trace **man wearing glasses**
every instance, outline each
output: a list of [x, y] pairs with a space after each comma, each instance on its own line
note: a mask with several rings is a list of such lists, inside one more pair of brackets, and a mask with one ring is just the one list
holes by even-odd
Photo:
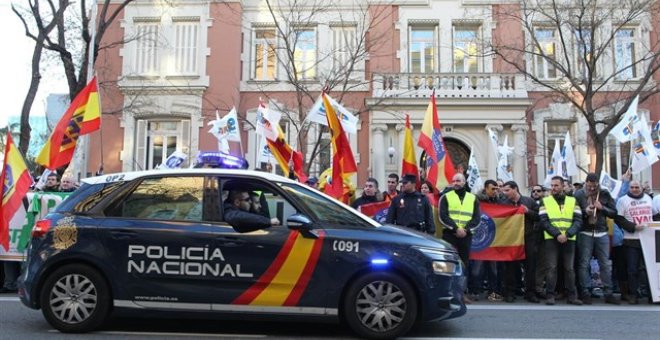
[[247, 191], [239, 190], [232, 190], [225, 201], [224, 206], [224, 220], [231, 225], [237, 231], [243, 233], [268, 228], [272, 226], [279, 225], [280, 221], [276, 218], [268, 218], [264, 216], [250, 212], [252, 205], [252, 200], [249, 193]]
[[378, 181], [374, 178], [368, 178], [363, 189], [362, 196], [355, 200], [351, 205], [352, 208], [356, 209], [360, 206], [366, 204], [376, 203], [377, 202], [382, 201], [382, 195], [380, 195], [378, 188]]

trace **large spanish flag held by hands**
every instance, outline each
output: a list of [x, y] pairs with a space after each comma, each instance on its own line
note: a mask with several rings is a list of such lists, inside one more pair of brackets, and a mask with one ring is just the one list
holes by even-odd
[[340, 123], [335, 110], [330, 103], [326, 94], [322, 93], [323, 100], [326, 110], [326, 117], [328, 121], [328, 126], [331, 133], [331, 140], [333, 149], [332, 172], [332, 184], [328, 183], [325, 187], [325, 193], [341, 201], [344, 196], [343, 191], [343, 178], [350, 176], [353, 173], [357, 172], [357, 166], [353, 156], [347, 136]]
[[402, 164], [402, 170], [401, 172], [402, 176], [408, 174], [412, 174], [418, 177], [418, 170], [417, 166], [413, 140], [411, 127], [408, 113], [406, 115], [406, 121], [404, 137], [403, 157]]
[[276, 126], [278, 132], [278, 136], [275, 141], [265, 138], [268, 144], [270, 151], [277, 161], [286, 177], [289, 177], [289, 162], [293, 162], [293, 170], [297, 178], [301, 183], [305, 183], [307, 181], [307, 177], [303, 169], [303, 157], [301, 152], [292, 149], [290, 145], [286, 142], [284, 133], [278, 123]]
[[53, 170], [68, 164], [72, 159], [76, 145], [79, 136], [98, 130], [100, 126], [100, 106], [96, 78], [94, 77], [83, 90], [79, 92], [52, 132], [50, 137], [37, 157], [36, 162], [48, 169]]
[[441, 131], [441, 126], [438, 117], [434, 91], [427, 109], [421, 130], [418, 144], [426, 153], [426, 168], [427, 180], [433, 184], [441, 192], [450, 182], [455, 173], [455, 169], [444, 143]]
[[480, 202], [480, 210], [482, 214], [480, 225], [473, 232], [470, 259], [477, 260], [502, 261], [513, 261], [525, 259], [524, 238], [524, 226], [525, 222], [524, 209], [522, 206], [503, 205]]
[[31, 186], [33, 181], [25, 161], [20, 152], [14, 143], [11, 137], [11, 133], [7, 133], [7, 142], [6, 142], [3, 166], [0, 178], [2, 198], [0, 205], [0, 244], [7, 252], [9, 249], [9, 225], [14, 215], [19, 209]]

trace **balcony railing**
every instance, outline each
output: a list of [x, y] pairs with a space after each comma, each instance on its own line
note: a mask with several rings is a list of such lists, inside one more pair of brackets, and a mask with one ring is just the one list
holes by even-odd
[[436, 92], [436, 96], [444, 98], [526, 98], [525, 80], [522, 74], [469, 73], [438, 73], [434, 74], [414, 73], [382, 73], [373, 75], [373, 97], [395, 97], [404, 98], [429, 97], [434, 89]]

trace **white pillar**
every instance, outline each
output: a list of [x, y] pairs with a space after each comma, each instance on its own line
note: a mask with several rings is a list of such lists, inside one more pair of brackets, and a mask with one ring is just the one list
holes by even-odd
[[396, 124], [395, 129], [397, 133], [397, 144], [396, 148], [397, 152], [396, 159], [396, 173], [401, 174], [401, 166], [403, 161], [403, 157], [405, 137], [405, 124]]
[[[488, 156], [487, 163], [487, 175], [486, 179], [490, 179], [497, 180], [497, 161], [498, 163], [497, 155], [497, 151], [492, 149], [493, 147], [490, 139], [488, 129], [493, 130], [499, 139], [500, 132], [503, 130], [503, 126], [500, 124], [489, 124], [485, 126], [486, 133], [488, 144], [487, 148], [488, 152], [487, 151]], [[503, 141], [499, 141], [500, 145]]]
[[371, 126], [373, 134], [373, 143], [371, 147], [372, 153], [370, 158], [372, 170], [372, 175], [379, 183], [386, 183], [385, 178], [385, 163], [387, 158], [388, 158], [385, 152], [388, 146], [386, 144], [384, 140], [384, 133], [387, 129], [387, 126], [384, 124], [375, 124]]
[[526, 134], [529, 128], [526, 124], [514, 124], [511, 129], [514, 133], [513, 149], [513, 177], [519, 187], [523, 189], [528, 187], [527, 178], [527, 151]]

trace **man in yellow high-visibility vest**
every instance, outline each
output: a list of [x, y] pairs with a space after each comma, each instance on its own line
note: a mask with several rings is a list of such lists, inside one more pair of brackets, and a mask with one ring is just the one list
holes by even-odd
[[[443, 233], [443, 239], [454, 246], [458, 252], [465, 269], [468, 266], [472, 235], [472, 231], [479, 226], [481, 218], [478, 199], [466, 189], [466, 180], [463, 174], [457, 172], [452, 179], [452, 184], [453, 190], [449, 191], [442, 196], [439, 205], [439, 219], [445, 230]], [[464, 297], [465, 303], [471, 303], [470, 299]], [[468, 274], [467, 269], [463, 273]]]
[[555, 305], [555, 291], [557, 276], [557, 264], [559, 256], [561, 256], [564, 269], [565, 286], [568, 291], [568, 304], [582, 305], [582, 301], [577, 298], [574, 264], [576, 235], [580, 230], [582, 223], [582, 217], [581, 210], [574, 197], [567, 196], [564, 191], [564, 179], [558, 175], [551, 179], [551, 195], [542, 199], [539, 211], [539, 222], [544, 230], [544, 248], [547, 272], [546, 281], [546, 288], [547, 294], [546, 305]]

